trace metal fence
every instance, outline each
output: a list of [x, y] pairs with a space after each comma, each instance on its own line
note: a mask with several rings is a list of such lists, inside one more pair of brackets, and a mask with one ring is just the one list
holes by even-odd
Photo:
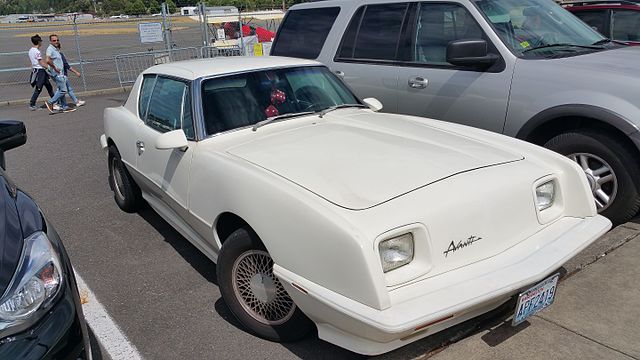
[[[49, 34], [57, 34], [61, 41], [62, 50], [70, 64], [82, 74], [79, 78], [69, 73], [71, 83], [76, 92], [120, 87], [131, 83], [139, 73], [148, 67], [162, 62], [221, 56], [254, 55], [255, 44], [269, 40], [250, 34], [259, 28], [275, 32], [281, 20], [282, 11], [242, 12], [229, 15], [210, 14], [202, 5], [197, 13], [189, 15], [152, 16], [118, 19], [113, 18], [84, 20], [70, 16], [66, 21], [8, 24], [0, 24], [0, 101], [28, 99], [33, 91], [28, 83], [30, 68], [27, 52], [31, 46], [30, 37], [37, 33], [43, 38], [42, 54], [44, 54], [49, 43], [48, 38]], [[140, 36], [140, 23], [162, 23], [162, 42], [142, 43]], [[268, 53], [267, 45], [262, 53]]]

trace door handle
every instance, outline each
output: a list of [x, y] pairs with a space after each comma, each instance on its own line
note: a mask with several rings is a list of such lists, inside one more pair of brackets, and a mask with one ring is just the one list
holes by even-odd
[[136, 144], [137, 149], [138, 153], [138, 155], [141, 155], [145, 150], [144, 142], [141, 141], [137, 141]]
[[409, 78], [408, 83], [409, 87], [416, 89], [422, 89], [426, 88], [428, 84], [428, 80], [422, 77], [417, 76], [415, 77]]
[[336, 71], [333, 72], [339, 77], [342, 78], [344, 78], [345, 74], [343, 71], [338, 70]]

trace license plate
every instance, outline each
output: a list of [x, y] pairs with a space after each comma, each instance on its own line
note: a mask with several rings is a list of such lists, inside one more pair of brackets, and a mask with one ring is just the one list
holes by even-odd
[[555, 296], [559, 274], [555, 274], [523, 292], [519, 295], [512, 323], [512, 326], [516, 326], [530, 317], [539, 312], [553, 303]]

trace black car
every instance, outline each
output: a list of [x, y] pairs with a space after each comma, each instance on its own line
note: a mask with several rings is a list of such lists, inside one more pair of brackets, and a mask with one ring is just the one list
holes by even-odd
[[68, 255], [56, 231], [46, 219], [36, 203], [10, 180], [5, 173], [4, 151], [20, 146], [26, 142], [26, 131], [23, 123], [16, 121], [0, 121], [0, 359], [67, 359], [90, 358], [90, 348], [87, 328], [83, 315], [77, 286]]

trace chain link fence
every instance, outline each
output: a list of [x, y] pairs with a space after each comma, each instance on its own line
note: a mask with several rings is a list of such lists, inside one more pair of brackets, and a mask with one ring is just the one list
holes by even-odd
[[[82, 74], [79, 78], [69, 72], [69, 78], [76, 93], [86, 91], [115, 88], [131, 84], [140, 72], [149, 67], [159, 63], [197, 58], [246, 55], [253, 56], [267, 55], [270, 42], [284, 14], [283, 10], [247, 11], [222, 14], [214, 8], [200, 7], [186, 15], [158, 16], [81, 20], [71, 17], [64, 21], [0, 24], [0, 101], [20, 100], [29, 98], [33, 90], [29, 84], [30, 64], [27, 53], [31, 46], [30, 37], [38, 33], [43, 39], [41, 51], [45, 57], [49, 34], [57, 34], [60, 40], [61, 49], [71, 66]], [[160, 23], [162, 27], [162, 41], [145, 43], [141, 42], [140, 26], [149, 23]], [[45, 91], [41, 97], [46, 98]]]

